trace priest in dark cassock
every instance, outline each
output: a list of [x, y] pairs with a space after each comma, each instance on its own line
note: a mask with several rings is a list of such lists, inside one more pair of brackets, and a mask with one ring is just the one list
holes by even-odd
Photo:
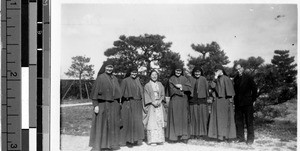
[[191, 137], [195, 138], [206, 137], [207, 135], [209, 112], [208, 104], [209, 92], [208, 86], [208, 82], [204, 76], [203, 75], [203, 71], [200, 66], [196, 66], [192, 71], [192, 76], [189, 77], [192, 87], [192, 91], [193, 89], [191, 96], [189, 100], [190, 116], [190, 133]]
[[186, 143], [189, 138], [189, 127], [188, 123], [189, 117], [188, 113], [189, 109], [188, 101], [188, 97], [191, 93], [191, 86], [190, 82], [183, 74], [183, 67], [178, 65], [173, 68], [173, 72], [172, 75], [169, 80], [169, 85], [170, 99], [168, 111], [168, 115], [166, 133], [166, 138], [167, 138], [171, 141], [176, 141], [180, 140]]
[[121, 113], [123, 125], [123, 127], [121, 130], [121, 145], [126, 145], [126, 142], [129, 146], [136, 145], [142, 145], [142, 142], [145, 136], [144, 137], [143, 115], [143, 88], [141, 84], [140, 79], [137, 75], [138, 71], [137, 67], [130, 67], [130, 68], [121, 83], [121, 88], [123, 97], [122, 100], [122, 106]]
[[121, 91], [120, 84], [119, 86], [118, 80], [113, 74], [113, 62], [108, 59], [102, 66], [98, 73], [98, 75], [93, 86], [91, 94], [91, 98], [94, 106], [93, 111], [92, 123], [90, 135], [89, 146], [92, 147], [92, 151], [97, 151], [113, 149], [119, 149], [120, 128], [122, 125], [120, 113], [120, 100], [122, 96]]
[[[234, 99], [235, 105], [235, 116], [237, 132], [237, 141], [240, 142], [245, 142], [249, 145], [253, 144], [254, 140], [254, 126], [253, 122], [254, 118], [254, 109], [253, 105], [256, 100], [257, 96], [257, 87], [252, 76], [250, 74], [246, 73], [245, 69], [239, 64], [236, 64], [235, 67], [238, 73], [235, 77], [234, 80], [234, 86], [236, 94]], [[245, 140], [244, 132], [244, 128], [246, 124], [247, 132], [247, 140]]]
[[234, 117], [233, 102], [233, 98], [235, 94], [233, 83], [227, 75], [222, 66], [217, 66], [216, 69], [215, 76], [216, 82], [215, 80], [216, 85], [212, 88], [215, 92], [216, 96], [212, 104], [212, 109], [210, 119], [208, 134], [209, 137], [217, 139], [221, 141], [224, 140], [231, 140], [235, 138], [236, 138], [236, 130]]

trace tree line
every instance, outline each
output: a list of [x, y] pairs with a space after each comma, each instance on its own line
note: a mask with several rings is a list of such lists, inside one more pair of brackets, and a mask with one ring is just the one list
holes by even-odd
[[[108, 60], [114, 61], [115, 66], [114, 71], [121, 80], [131, 66], [136, 66], [141, 69], [144, 68], [144, 74], [141, 75], [142, 83], [145, 83], [147, 79], [147, 75], [152, 67], [157, 67], [160, 72], [160, 80], [165, 86], [174, 66], [179, 65], [184, 65], [184, 61], [181, 60], [180, 54], [171, 50], [172, 42], [166, 42], [164, 41], [166, 37], [161, 35], [146, 34], [138, 36], [129, 36], [121, 35], [118, 40], [114, 41], [112, 47], [107, 49], [104, 53]], [[233, 62], [234, 66], [232, 67], [224, 67], [229, 76], [233, 78], [236, 74], [234, 67], [237, 64], [241, 64], [249, 74], [253, 76], [258, 88], [258, 100], [256, 105], [258, 110], [265, 106], [283, 103], [297, 96], [297, 83], [296, 79], [297, 73], [294, 57], [289, 55], [289, 50], [274, 50], [274, 55], [270, 63], [265, 63], [264, 59], [260, 57], [256, 57], [252, 56], [247, 59], [240, 59]], [[201, 66], [206, 77], [209, 81], [213, 80], [214, 71], [216, 66], [221, 65], [225, 66], [230, 62], [225, 52], [216, 41], [205, 44], [191, 44], [191, 48], [200, 54], [197, 56], [189, 56], [185, 72], [187, 76], [194, 66]], [[82, 85], [81, 80], [92, 80], [94, 72], [93, 65], [89, 65], [90, 58], [83, 56], [72, 57], [72, 64], [69, 70], [65, 74], [79, 79], [79, 85]], [[80, 97], [82, 100], [82, 91], [80, 86]]]

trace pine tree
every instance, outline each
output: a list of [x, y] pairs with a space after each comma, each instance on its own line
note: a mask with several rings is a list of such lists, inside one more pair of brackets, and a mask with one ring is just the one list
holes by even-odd
[[66, 73], [65, 74], [70, 77], [74, 77], [79, 79], [79, 83], [80, 99], [83, 99], [82, 94], [82, 79], [92, 79], [94, 74], [95, 73], [93, 69], [94, 65], [88, 65], [89, 61], [90, 63], [90, 59], [89, 57], [81, 56], [74, 56], [76, 57], [72, 57], [72, 63], [70, 67]]

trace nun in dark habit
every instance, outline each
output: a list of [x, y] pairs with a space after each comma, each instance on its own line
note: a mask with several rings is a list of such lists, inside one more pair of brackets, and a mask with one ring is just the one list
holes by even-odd
[[189, 115], [188, 114], [189, 109], [188, 101], [188, 97], [191, 93], [191, 85], [189, 80], [184, 76], [183, 75], [183, 67], [178, 65], [174, 68], [172, 75], [169, 80], [169, 85], [170, 99], [168, 111], [168, 116], [166, 132], [166, 138], [167, 138], [171, 141], [176, 141], [180, 140], [186, 143], [189, 138], [189, 130], [188, 119]]
[[122, 96], [121, 89], [117, 78], [112, 74], [114, 69], [113, 64], [109, 59], [102, 66], [98, 73], [98, 75], [93, 86], [91, 94], [91, 98], [94, 106], [93, 111], [92, 123], [90, 135], [89, 146], [92, 147], [92, 151], [97, 151], [113, 149], [119, 149], [120, 128], [122, 124], [120, 114], [120, 100]]
[[192, 86], [192, 90], [191, 99], [189, 100], [190, 116], [190, 133], [191, 137], [196, 138], [203, 137], [207, 136], [208, 123], [209, 113], [208, 104], [209, 92], [208, 83], [207, 79], [203, 76], [203, 71], [200, 66], [196, 66], [193, 70], [191, 74], [193, 75], [189, 77]]
[[145, 136], [144, 135], [143, 114], [143, 88], [141, 84], [140, 79], [137, 75], [138, 71], [137, 67], [131, 67], [127, 72], [125, 79], [122, 80], [121, 84], [122, 96], [123, 94], [122, 103], [121, 115], [122, 117], [123, 127], [121, 130], [121, 145], [126, 145], [126, 142], [129, 146], [136, 145], [142, 145], [142, 142]]
[[233, 102], [233, 98], [235, 94], [233, 83], [227, 75], [223, 67], [221, 66], [217, 66], [216, 69], [215, 76], [215, 80], [216, 86], [212, 85], [212, 90], [215, 92], [216, 96], [212, 104], [212, 109], [211, 113], [208, 133], [208, 137], [217, 139], [222, 141], [223, 140], [230, 140], [236, 138], [236, 130], [234, 117]]

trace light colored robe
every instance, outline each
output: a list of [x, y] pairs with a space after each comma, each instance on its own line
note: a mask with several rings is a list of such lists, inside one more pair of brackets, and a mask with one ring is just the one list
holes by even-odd
[[155, 82], [150, 81], [145, 85], [144, 92], [145, 101], [144, 101], [146, 113], [144, 117], [144, 125], [147, 131], [147, 136], [148, 144], [155, 143], [163, 143], [165, 140], [164, 132], [165, 122], [164, 111], [165, 113], [164, 107], [162, 103], [159, 107], [153, 107], [155, 106], [151, 103], [157, 100], [161, 102], [162, 102], [165, 96], [164, 88], [162, 84], [159, 82], [153, 83]]

